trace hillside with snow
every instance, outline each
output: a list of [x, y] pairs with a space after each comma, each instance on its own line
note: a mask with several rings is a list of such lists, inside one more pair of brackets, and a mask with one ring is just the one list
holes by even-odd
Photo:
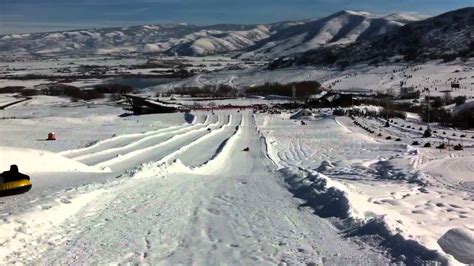
[[261, 41], [254, 46], [249, 48], [247, 52], [242, 54], [242, 57], [248, 57], [257, 55], [271, 57], [277, 57], [290, 54], [303, 52], [317, 48], [331, 46], [347, 44], [361, 40], [369, 40], [377, 36], [388, 32], [398, 28], [409, 22], [415, 21], [416, 19], [407, 15], [394, 14], [383, 17], [378, 17], [366, 12], [342, 11], [321, 19], [312, 20], [293, 26], [278, 32], [268, 38]]
[[328, 46], [280, 59], [273, 63], [271, 67], [284, 67], [296, 65], [313, 65], [336, 64], [343, 66], [361, 62], [366, 62], [374, 64], [397, 61], [414, 61], [425, 62], [429, 60], [440, 59], [451, 61], [458, 57], [469, 58], [474, 56], [474, 43], [473, 39], [474, 31], [474, 8], [470, 7], [448, 12], [435, 17], [413, 22], [370, 38], [360, 38], [356, 41], [344, 46]]

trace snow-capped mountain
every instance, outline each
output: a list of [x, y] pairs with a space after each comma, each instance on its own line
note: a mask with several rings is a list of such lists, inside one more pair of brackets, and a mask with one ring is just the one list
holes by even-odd
[[310, 20], [276, 23], [264, 25], [227, 25], [199, 26], [183, 24], [169, 25], [147, 25], [116, 28], [111, 28], [42, 33], [0, 35], [0, 55], [23, 54], [38, 55], [59, 54], [63, 55], [127, 53], [131, 52], [146, 53], [152, 52], [159, 53], [186, 55], [206, 55], [239, 52], [244, 57], [257, 55], [270, 58], [294, 53], [298, 53], [324, 46], [350, 43], [362, 39], [368, 39], [399, 27], [412, 20], [408, 15], [394, 15], [383, 17], [378, 17], [365, 12], [342, 11], [325, 18]]
[[474, 56], [474, 8], [465, 8], [442, 14], [435, 17], [409, 23], [402, 27], [395, 28], [383, 34], [378, 35], [372, 38], [359, 38], [357, 41], [344, 46], [327, 46], [317, 49], [279, 59], [272, 63], [270, 67], [278, 67], [294, 65], [315, 64], [335, 64], [345, 65], [360, 62], [378, 63], [391, 60], [422, 61], [437, 59], [452, 60], [458, 57], [466, 58]]

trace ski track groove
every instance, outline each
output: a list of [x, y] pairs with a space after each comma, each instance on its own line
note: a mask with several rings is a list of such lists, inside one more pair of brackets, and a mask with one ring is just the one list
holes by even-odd
[[[214, 140], [214, 145], [213, 145], [204, 151], [200, 152], [206, 152], [213, 155], [202, 157], [207, 159], [205, 161], [197, 160], [194, 158], [189, 157], [188, 159], [183, 158], [179, 158], [184, 165], [195, 168], [198, 168], [208, 163], [216, 158], [222, 151], [227, 144], [230, 139], [237, 134], [239, 128], [240, 128], [242, 121], [242, 116], [237, 116], [241, 119], [235, 121], [239, 121], [238, 124], [229, 123], [229, 127], [230, 131], [228, 132], [223, 131], [224, 135], [222, 139], [216, 137], [211, 140]], [[234, 127], [237, 126], [238, 128], [234, 130], [231, 129]], [[198, 149], [201, 147], [196, 146], [192, 148], [196, 148]], [[188, 153], [191, 154], [192, 152]]]
[[[104, 168], [108, 167], [115, 171], [121, 171], [134, 168], [142, 164], [160, 160], [168, 154], [183, 146], [195, 141], [202, 137], [204, 135], [208, 134], [207, 127], [202, 127], [200, 128], [176, 135], [165, 141], [145, 148], [134, 150], [126, 154], [96, 164], [93, 166], [100, 168]], [[220, 121], [207, 126], [212, 129], [219, 127]]]
[[[228, 117], [228, 123], [218, 130], [213, 132], [188, 146], [184, 151], [186, 152], [178, 152], [174, 159], [179, 159], [185, 166], [193, 168], [197, 168], [202, 166], [211, 161], [217, 156], [226, 144], [229, 139], [236, 134], [237, 130], [232, 129], [241, 124], [242, 120], [241, 115], [233, 115]], [[195, 152], [200, 152], [200, 158], [196, 158], [191, 155], [197, 153]]]

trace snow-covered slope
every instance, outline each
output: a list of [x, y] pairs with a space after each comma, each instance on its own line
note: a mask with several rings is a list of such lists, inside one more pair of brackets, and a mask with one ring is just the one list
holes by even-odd
[[249, 46], [253, 45], [258, 41], [269, 37], [269, 27], [262, 25], [260, 25], [250, 30], [224, 32], [218, 31], [210, 32], [206, 31], [192, 34], [184, 38], [192, 39], [188, 42], [181, 43], [171, 48], [167, 53], [183, 55], [201, 55], [223, 53], [231, 51], [240, 50]]

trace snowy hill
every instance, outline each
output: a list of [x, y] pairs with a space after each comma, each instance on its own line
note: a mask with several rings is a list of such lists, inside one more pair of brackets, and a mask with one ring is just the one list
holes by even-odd
[[458, 57], [468, 58], [474, 56], [474, 41], [471, 39], [474, 34], [474, 8], [464, 8], [419, 21], [416, 21], [371, 38], [358, 38], [357, 41], [345, 46], [322, 47], [292, 57], [284, 58], [273, 63], [271, 67], [279, 67], [296, 65], [321, 64], [331, 64], [348, 65], [359, 62], [363, 62], [376, 63], [396, 60], [415, 61], [424, 61], [436, 59], [443, 59], [446, 61], [451, 61]]
[[368, 39], [402, 26], [408, 21], [414, 20], [407, 15], [390, 15], [386, 17], [377, 17], [365, 12], [341, 11], [325, 18], [319, 19], [276, 23], [264, 25], [225, 25], [199, 26], [183, 24], [165, 25], [147, 25], [116, 28], [93, 29], [43, 33], [0, 35], [0, 55], [74, 55], [117, 54], [134, 52], [141, 53], [161, 53], [197, 56], [202, 55], [220, 54], [238, 51], [245, 51], [244, 58], [257, 54], [261, 57], [272, 57], [302, 52], [319, 47], [351, 43], [357, 40]]
[[240, 50], [249, 46], [253, 45], [258, 41], [269, 37], [269, 28], [263, 25], [260, 25], [252, 29], [240, 31], [222, 32], [218, 31], [214, 32], [206, 32], [208, 31], [194, 33], [184, 38], [191, 39], [191, 41], [178, 44], [167, 51], [168, 54], [191, 55], [203, 55], [220, 53], [224, 53], [232, 51]]

